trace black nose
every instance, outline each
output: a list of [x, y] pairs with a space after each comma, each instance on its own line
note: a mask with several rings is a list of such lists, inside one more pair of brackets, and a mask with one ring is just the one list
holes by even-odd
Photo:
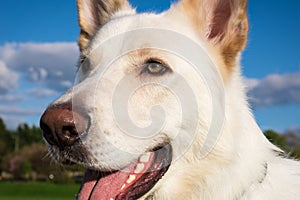
[[50, 106], [44, 113], [40, 121], [40, 126], [43, 132], [43, 136], [48, 143], [52, 145], [55, 145], [61, 148], [74, 145], [75, 142], [79, 140], [81, 135], [85, 133], [88, 127], [88, 120], [79, 113], [72, 110], [72, 104], [64, 104], [62, 105]]

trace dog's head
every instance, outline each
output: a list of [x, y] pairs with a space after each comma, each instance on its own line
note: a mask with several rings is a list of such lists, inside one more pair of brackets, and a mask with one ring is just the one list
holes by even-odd
[[[222, 121], [213, 116], [215, 112], [223, 119], [224, 96], [222, 84], [227, 82], [236, 69], [239, 53], [245, 46], [247, 34], [246, 0], [183, 0], [162, 14], [147, 13], [138, 15], [126, 0], [78, 0], [79, 23], [81, 30], [79, 40], [81, 55], [75, 86], [48, 107], [41, 119], [41, 127], [50, 152], [56, 160], [62, 163], [77, 163], [87, 166], [87, 171], [79, 199], [111, 199], [166, 198], [157, 192], [164, 189], [170, 191], [171, 187], [175, 194], [179, 176], [184, 177], [184, 167], [193, 164], [198, 165], [201, 161], [201, 152], [210, 131], [214, 133], [220, 131], [213, 126], [222, 127]], [[169, 179], [169, 185], [161, 184]], [[218, 135], [214, 135], [214, 141]]]

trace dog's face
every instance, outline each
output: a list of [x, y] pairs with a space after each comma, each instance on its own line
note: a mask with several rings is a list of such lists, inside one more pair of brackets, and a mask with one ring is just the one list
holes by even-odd
[[[180, 183], [176, 177], [184, 177], [184, 172], [177, 173], [178, 168], [201, 162], [199, 154], [209, 131], [213, 113], [212, 93], [217, 93], [219, 81], [226, 84], [236, 64], [239, 51], [243, 50], [246, 40], [247, 31], [246, 0], [183, 0], [163, 14], [136, 14], [125, 0], [78, 0], [79, 22], [81, 29], [79, 44], [81, 51], [81, 57], [75, 86], [48, 107], [41, 120], [44, 137], [54, 158], [58, 161], [64, 163], [72, 162], [84, 165], [88, 168], [79, 199], [108, 199], [169, 198], [158, 192], [169, 187], [176, 189]], [[203, 72], [193, 65], [200, 65]], [[196, 54], [195, 60], [190, 56]], [[209, 80], [218, 77], [220, 80]], [[167, 181], [169, 185], [162, 184]]]

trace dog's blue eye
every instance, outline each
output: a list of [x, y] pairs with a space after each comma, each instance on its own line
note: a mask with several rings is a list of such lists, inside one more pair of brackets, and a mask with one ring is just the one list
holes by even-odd
[[145, 65], [144, 72], [145, 72], [149, 74], [158, 76], [161, 75], [165, 74], [169, 69], [170, 68], [165, 65], [157, 61], [148, 61]]

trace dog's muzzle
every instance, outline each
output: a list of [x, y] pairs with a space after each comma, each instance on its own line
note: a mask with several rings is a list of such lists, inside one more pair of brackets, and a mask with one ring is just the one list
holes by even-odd
[[[77, 200], [84, 200], [93, 199], [102, 200], [113, 199], [117, 200], [130, 199], [137, 199], [148, 194], [165, 174], [167, 172], [172, 161], [172, 148], [169, 143], [165, 143], [159, 145], [153, 149], [143, 154], [136, 160], [129, 164], [125, 168], [113, 171], [100, 171], [93, 169], [87, 169], [85, 175]], [[87, 163], [92, 163], [88, 160], [91, 157], [82, 144], [81, 139], [87, 134], [89, 127], [89, 118], [79, 112], [72, 109], [72, 104], [50, 105], [43, 115], [40, 121], [40, 126], [43, 131], [43, 136], [51, 147], [57, 147], [62, 157], [61, 161], [68, 161], [88, 166]], [[68, 157], [63, 156], [67, 153], [63, 153], [67, 151]]]

